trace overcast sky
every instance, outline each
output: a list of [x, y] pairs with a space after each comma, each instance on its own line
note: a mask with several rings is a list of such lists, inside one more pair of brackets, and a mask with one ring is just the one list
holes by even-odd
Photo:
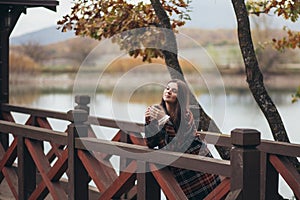
[[[230, 0], [193, 0], [191, 5], [192, 11], [191, 16], [192, 20], [187, 23], [186, 27], [194, 27], [198, 28], [211, 29], [222, 28], [231, 29], [236, 27], [236, 21], [234, 11]], [[22, 14], [12, 33], [12, 37], [28, 33], [48, 27], [52, 26], [56, 26], [56, 22], [69, 12], [72, 5], [72, 0], [59, 0], [59, 6], [57, 6], [57, 12], [54, 12], [45, 8], [27, 8], [27, 14]], [[283, 20], [278, 20], [278, 17], [272, 17], [276, 19], [271, 22], [276, 26], [279, 24], [288, 23]], [[286, 24], [293, 29], [300, 29], [300, 25], [298, 21], [296, 24]], [[130, 0], [133, 1], [138, 1], [136, 0]]]
[[61, 19], [63, 15], [68, 14], [71, 9], [72, 4], [72, 0], [60, 0], [59, 2], [59, 6], [57, 6], [57, 12], [52, 11], [48, 9], [40, 7], [36, 8], [28, 8], [26, 14], [22, 14], [19, 19], [12, 33], [11, 37], [12, 37], [28, 33], [45, 28], [52, 26], [56, 26], [57, 21]]

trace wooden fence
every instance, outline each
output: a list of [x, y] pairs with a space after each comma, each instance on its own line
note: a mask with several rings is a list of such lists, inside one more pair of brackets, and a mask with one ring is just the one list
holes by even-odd
[[[6, 180], [15, 199], [43, 199], [48, 196], [57, 199], [161, 199], [161, 189], [167, 199], [187, 199], [166, 165], [221, 175], [222, 183], [205, 198], [208, 199], [278, 199], [278, 192], [279, 174], [281, 175], [293, 191], [296, 198], [300, 199], [300, 176], [296, 169], [290, 163], [286, 156], [300, 157], [300, 145], [261, 140], [259, 131], [249, 129], [236, 129], [227, 135], [204, 132], [199, 132], [199, 137], [205, 138], [206, 142], [219, 146], [232, 147], [230, 161], [173, 152], [152, 150], [147, 148], [143, 137], [144, 128], [143, 124], [89, 116], [89, 96], [77, 96], [75, 100], [78, 105], [68, 113], [28, 108], [6, 104], [1, 105], [0, 135], [1, 139], [0, 152], [0, 181]], [[112, 140], [105, 140], [96, 138], [97, 132], [94, 127], [100, 127], [111, 128], [117, 131], [110, 135]], [[66, 131], [53, 130], [48, 120], [53, 119], [66, 122]], [[20, 113], [29, 116], [25, 124], [16, 123], [12, 113]], [[119, 158], [119, 171], [114, 169], [112, 161], [115, 157]]]

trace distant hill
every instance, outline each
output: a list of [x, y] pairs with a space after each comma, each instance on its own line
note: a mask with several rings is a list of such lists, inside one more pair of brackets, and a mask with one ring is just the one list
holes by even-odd
[[[234, 29], [210, 29], [188, 28], [181, 28], [178, 32], [185, 35], [193, 40], [199, 44], [206, 46], [209, 45], [238, 45], [237, 31]], [[10, 38], [10, 44], [16, 46], [24, 44], [30, 42], [36, 42], [42, 45], [51, 45], [60, 43], [60, 47], [61, 46], [67, 45], [62, 43], [66, 42], [70, 43], [70, 39], [80, 40], [80, 37], [77, 37], [73, 31], [62, 32], [56, 29], [56, 25], [51, 27], [47, 28], [36, 31], [19, 36]], [[268, 35], [270, 38], [275, 37], [275, 38], [281, 35], [283, 35], [283, 31], [279, 29], [273, 30], [268, 31]], [[189, 48], [191, 47], [189, 43], [191, 40], [184, 37], [181, 37], [180, 44], [182, 48]]]
[[[16, 46], [24, 44], [30, 42], [36, 42], [42, 45], [50, 45], [56, 43], [60, 43], [66, 41], [70, 39], [76, 38], [74, 32], [70, 31], [66, 32], [62, 32], [56, 29], [56, 25], [51, 27], [47, 28], [11, 38], [9, 43]], [[203, 45], [207, 45], [209, 43], [217, 44], [228, 43], [237, 43], [236, 35], [234, 30], [227, 29], [209, 30], [205, 29], [189, 28], [182, 28], [179, 32], [187, 35], [198, 42]]]
[[70, 31], [66, 32], [60, 32], [62, 31], [56, 29], [56, 26], [51, 26], [51, 27], [43, 29], [22, 35], [21, 36], [13, 37], [10, 40], [10, 44], [13, 45], [19, 45], [30, 42], [30, 41], [35, 42], [36, 42], [42, 45], [46, 45], [59, 42], [64, 41], [68, 39], [74, 38], [75, 36], [74, 32]]

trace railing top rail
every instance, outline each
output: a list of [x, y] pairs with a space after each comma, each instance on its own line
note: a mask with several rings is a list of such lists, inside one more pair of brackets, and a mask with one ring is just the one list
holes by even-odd
[[219, 146], [232, 147], [231, 140], [230, 134], [215, 133], [211, 132], [206, 132], [198, 131], [197, 134], [201, 139], [206, 141], [209, 144], [211, 144]]
[[40, 141], [47, 141], [62, 145], [67, 145], [67, 137], [66, 133], [62, 132], [55, 131], [43, 128], [26, 125], [19, 124], [11, 122], [0, 120], [0, 127], [1, 133], [12, 133], [13, 135], [26, 137], [27, 138], [34, 139]]
[[28, 114], [33, 115], [39, 117], [44, 117], [58, 119], [64, 120], [68, 120], [67, 117], [67, 113], [65, 112], [52, 111], [43, 109], [32, 108], [19, 106], [10, 104], [0, 104], [2, 105], [1, 108], [2, 111], [10, 112], [14, 112]]
[[139, 123], [127, 121], [118, 120], [105, 118], [92, 116], [89, 116], [88, 119], [88, 123], [92, 125], [103, 126], [112, 128], [121, 129], [124, 131], [134, 132], [141, 133], [139, 132], [144, 132], [144, 125], [143, 123]]
[[[281, 155], [283, 156], [300, 157], [300, 144], [291, 143], [275, 141], [261, 139], [261, 143], [257, 148], [261, 151], [267, 153]], [[219, 146], [231, 147], [231, 138], [229, 134], [223, 134], [208, 132], [198, 132], [201, 138], [206, 140], [208, 144], [213, 144]]]
[[266, 140], [261, 140], [261, 144], [258, 147], [259, 150], [263, 152], [285, 156], [298, 157], [300, 157], [300, 144], [289, 143], [285, 142], [274, 141]]
[[126, 158], [163, 165], [167, 166], [171, 166], [209, 173], [218, 174], [222, 176], [229, 177], [231, 176], [230, 161], [222, 160], [196, 155], [179, 153], [180, 152], [172, 152], [164, 150], [152, 150], [145, 146], [136, 145], [118, 142], [104, 140], [100, 139], [92, 138], [75, 138], [75, 147], [79, 149], [90, 151], [101, 152], [109, 154], [116, 155]]

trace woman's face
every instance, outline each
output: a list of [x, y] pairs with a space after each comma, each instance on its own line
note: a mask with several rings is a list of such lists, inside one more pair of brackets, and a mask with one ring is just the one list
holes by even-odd
[[166, 103], [173, 104], [177, 102], [177, 98], [178, 88], [177, 83], [171, 82], [166, 86], [166, 88], [164, 90], [163, 95], [163, 99]]

